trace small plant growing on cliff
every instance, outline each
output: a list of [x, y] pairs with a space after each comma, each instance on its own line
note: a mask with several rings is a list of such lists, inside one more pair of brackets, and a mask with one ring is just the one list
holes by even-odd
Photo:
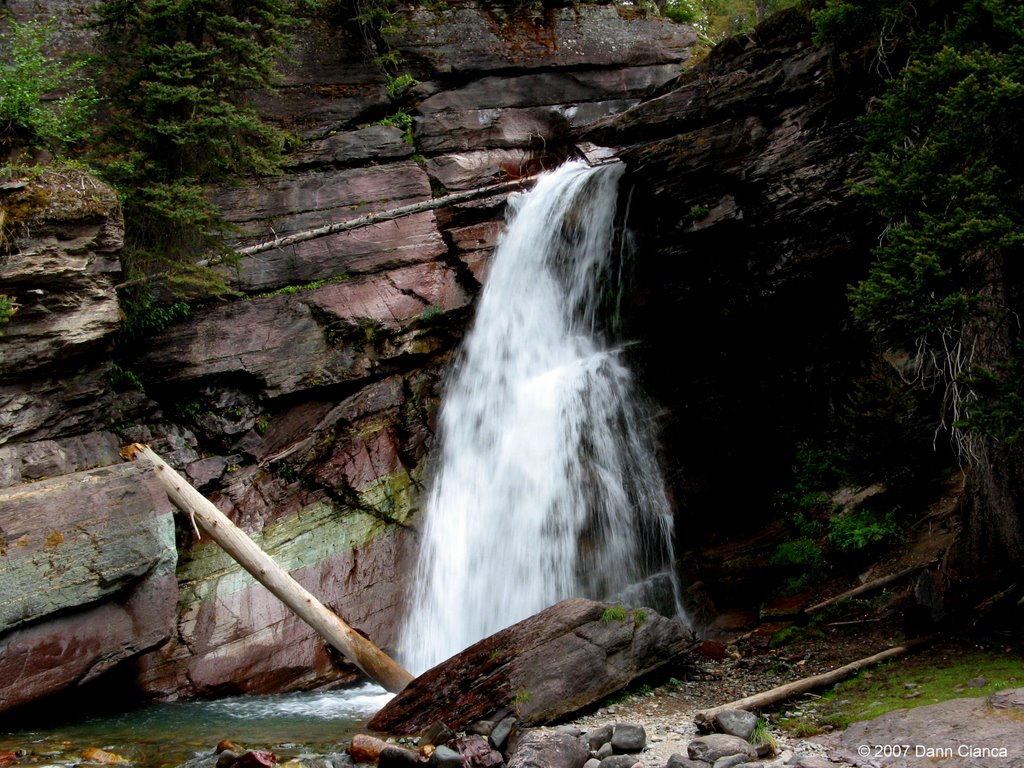
[[141, 392], [145, 391], [144, 383], [136, 373], [130, 369], [123, 367], [114, 361], [111, 366], [110, 375], [110, 382], [112, 387], [118, 391], [123, 391], [133, 389]]
[[419, 317], [420, 320], [426, 322], [440, 317], [443, 313], [442, 309], [435, 304], [424, 309], [421, 313]]
[[413, 129], [414, 121], [412, 116], [407, 112], [403, 110], [399, 110], [394, 113], [374, 123], [378, 125], [401, 128], [404, 132], [403, 139], [407, 144], [414, 145]]
[[[13, 298], [6, 294], [0, 294], [0, 326], [6, 325], [17, 310], [17, 305]], [[0, 337], [4, 334], [0, 331]]]
[[397, 99], [407, 91], [419, 83], [410, 73], [404, 73], [397, 76], [386, 75], [386, 87], [388, 95], [392, 100]]

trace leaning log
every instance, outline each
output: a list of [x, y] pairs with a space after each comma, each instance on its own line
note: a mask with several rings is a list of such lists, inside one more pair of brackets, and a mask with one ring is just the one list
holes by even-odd
[[244, 247], [236, 248], [234, 252], [242, 257], [284, 247], [330, 235], [355, 229], [427, 211], [451, 206], [456, 204], [486, 197], [499, 195], [523, 189], [536, 181], [538, 176], [534, 175], [466, 191], [453, 193], [440, 197], [333, 223]]
[[900, 571], [873, 580], [809, 607], [804, 610], [806, 616], [820, 611], [832, 605], [888, 586], [920, 570], [930, 567], [931, 563], [928, 563], [909, 567]]
[[728, 703], [698, 712], [694, 716], [695, 722], [701, 727], [710, 728], [716, 716], [725, 710], [757, 710], [786, 700], [792, 697], [834, 684], [862, 669], [905, 654], [922, 646], [930, 639], [924, 638], [903, 645], [894, 647], [850, 663], [828, 672], [815, 675]]
[[249, 573], [358, 668], [388, 691], [399, 693], [412, 679], [411, 675], [376, 646], [349, 626], [320, 602], [269, 556], [245, 533], [147, 446], [133, 443], [121, 451], [127, 460], [142, 457], [153, 465], [156, 474], [172, 503], [199, 523], [200, 527]]

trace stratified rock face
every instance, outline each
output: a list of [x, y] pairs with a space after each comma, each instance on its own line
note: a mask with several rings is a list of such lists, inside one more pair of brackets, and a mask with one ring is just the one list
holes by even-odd
[[[558, 7], [535, 12], [457, 2], [449, 10], [395, 9], [396, 21], [369, 52], [356, 25], [327, 13], [303, 29], [276, 94], [257, 97], [256, 106], [269, 120], [302, 139], [281, 176], [241, 181], [209, 192], [235, 230], [231, 246], [249, 247], [412, 205], [421, 211], [245, 255], [224, 274], [237, 295], [199, 304], [112, 366], [111, 345], [120, 320], [114, 286], [123, 279], [116, 257], [121, 233], [113, 193], [83, 178], [76, 203], [34, 222], [18, 253], [0, 261], [0, 280], [17, 288], [20, 311], [3, 329], [0, 366], [0, 487], [118, 463], [118, 445], [143, 441], [179, 470], [323, 601], [385, 649], [394, 649], [415, 542], [414, 529], [443, 372], [469, 318], [504, 218], [505, 194], [435, 208], [438, 195], [531, 175], [560, 163], [571, 151], [576, 128], [627, 108], [676, 75], [696, 37], [689, 28], [603, 6]], [[171, 639], [136, 662], [140, 688], [158, 697], [277, 691], [343, 681], [354, 675], [352, 669], [211, 544], [190, 539], [189, 526], [179, 524], [178, 604]], [[98, 0], [85, 0], [72, 8], [45, 0], [11, 0], [4, 6], [20, 21], [57, 17], [56, 52], [88, 52], [96, 34], [85, 27]], [[397, 102], [388, 95], [388, 78], [374, 59], [386, 49], [420, 82]], [[401, 109], [413, 118], [410, 131], [380, 123]], [[121, 382], [142, 381], [145, 390], [112, 391], [111, 373]], [[67, 612], [85, 623], [94, 607], [90, 602]], [[55, 620], [43, 617], [23, 631], [44, 632]], [[52, 691], [74, 681], [53, 677]], [[99, 646], [121, 642], [103, 635]]]
[[411, 7], [400, 12], [400, 23], [394, 24], [388, 34], [388, 42], [409, 60], [417, 77], [425, 78], [435, 74], [480, 74], [501, 71], [578, 67], [606, 67], [641, 66], [687, 59], [696, 36], [692, 29], [672, 26], [657, 18], [629, 17], [613, 5], [573, 5], [565, 7], [481, 6], [474, 3], [454, 3], [446, 9]]
[[119, 663], [165, 642], [173, 632], [177, 589], [175, 575], [176, 554], [172, 508], [157, 480], [135, 465], [117, 465], [16, 486], [0, 491], [0, 712], [69, 685], [88, 681]]
[[684, 625], [645, 609], [617, 613], [611, 605], [582, 599], [572, 599], [561, 602], [479, 642], [416, 678], [371, 720], [369, 728], [392, 733], [416, 733], [439, 721], [456, 730], [505, 707], [513, 706], [520, 721], [530, 726], [553, 722], [594, 703], [678, 658], [689, 644]]
[[58, 438], [93, 419], [91, 399], [102, 397], [109, 365], [105, 358], [121, 321], [115, 289], [121, 268], [115, 254], [121, 247], [123, 229], [116, 193], [109, 187], [81, 171], [46, 172], [17, 190], [0, 192], [5, 218], [6, 255], [0, 258], [0, 282], [4, 293], [15, 301], [19, 309], [2, 328], [3, 340], [0, 344], [0, 442]]

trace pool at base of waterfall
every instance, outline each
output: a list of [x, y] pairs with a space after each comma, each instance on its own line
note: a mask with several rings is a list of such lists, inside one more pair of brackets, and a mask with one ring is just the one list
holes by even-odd
[[[160, 768], [188, 763], [207, 764], [199, 758], [212, 755], [219, 742], [226, 739], [246, 749], [272, 751], [281, 762], [306, 756], [324, 756], [343, 753], [350, 739], [393, 695], [374, 685], [367, 684], [336, 691], [237, 697], [217, 700], [150, 704], [127, 712], [91, 718], [84, 712], [80, 718], [62, 717], [62, 724], [36, 729], [29, 727], [8, 733], [6, 724], [0, 719], [0, 765], [72, 766], [83, 762], [89, 751], [101, 750], [142, 768]], [[323, 764], [339, 765], [339, 760], [324, 760]]]

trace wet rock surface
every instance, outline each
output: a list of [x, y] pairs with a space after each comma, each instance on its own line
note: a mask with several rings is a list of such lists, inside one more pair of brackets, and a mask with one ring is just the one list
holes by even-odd
[[566, 600], [479, 642], [416, 678], [369, 722], [372, 729], [397, 733], [418, 733], [439, 720], [452, 729], [462, 729], [475, 720], [492, 719], [496, 710], [513, 709], [518, 721], [527, 725], [548, 724], [590, 705], [644, 675], [655, 672], [679, 657], [690, 644], [690, 637], [681, 623], [661, 616], [648, 609], [637, 609], [612, 618], [606, 613], [611, 605], [582, 599]]

